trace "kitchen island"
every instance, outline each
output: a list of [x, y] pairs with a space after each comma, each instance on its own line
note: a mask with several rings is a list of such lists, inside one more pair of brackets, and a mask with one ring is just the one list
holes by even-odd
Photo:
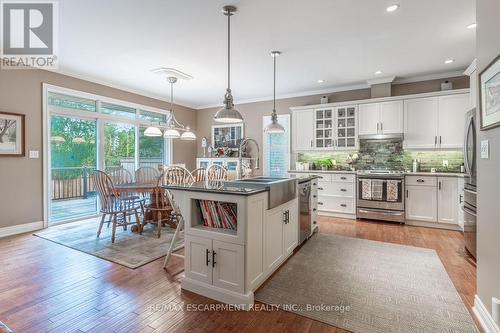
[[[185, 222], [185, 276], [180, 284], [182, 288], [225, 303], [234, 304], [246, 309], [254, 302], [254, 291], [291, 255], [298, 244], [299, 226], [299, 211], [297, 193], [297, 179], [285, 179], [274, 182], [270, 179], [253, 183], [247, 180], [222, 182], [218, 181], [199, 182], [187, 185], [168, 185], [164, 187], [171, 192], [175, 204], [179, 207]], [[282, 188], [274, 192], [271, 183]], [[285, 188], [293, 192], [285, 196]]]

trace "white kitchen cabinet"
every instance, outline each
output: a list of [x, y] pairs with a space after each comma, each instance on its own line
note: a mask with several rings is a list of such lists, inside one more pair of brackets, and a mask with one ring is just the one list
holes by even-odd
[[212, 239], [194, 236], [190, 236], [185, 238], [185, 248], [186, 252], [185, 257], [185, 272], [186, 276], [194, 280], [210, 284], [212, 284], [212, 268], [211, 261]]
[[403, 123], [403, 101], [398, 100], [396, 101], [392, 101], [376, 103], [360, 104], [359, 107], [359, 135], [393, 134], [399, 134], [404, 132]]
[[379, 130], [380, 114], [380, 107], [379, 103], [370, 103], [366, 104], [360, 104], [358, 108], [359, 127], [358, 130], [359, 135], [374, 135], [378, 134]]
[[357, 106], [343, 106], [335, 108], [335, 125], [334, 142], [335, 150], [350, 150], [354, 149], [358, 147], [358, 143], [356, 129], [356, 113]]
[[284, 251], [285, 255], [292, 253], [295, 248], [298, 244], [299, 229], [298, 222], [299, 224], [298, 217], [298, 210], [296, 206], [286, 207], [285, 212], [285, 220], [283, 228], [284, 247]]
[[314, 126], [314, 148], [319, 149], [333, 149], [335, 142], [335, 135], [334, 128], [335, 120], [334, 116], [335, 116], [333, 108], [327, 108], [325, 109], [315, 109], [314, 112], [315, 117]]
[[212, 276], [213, 285], [228, 290], [239, 292], [244, 292], [244, 250], [242, 245], [241, 245], [213, 240], [212, 247], [212, 265], [213, 269]]
[[436, 222], [437, 218], [437, 192], [435, 186], [428, 186], [410, 185], [406, 187], [406, 203], [405, 212], [407, 220], [411, 220], [431, 222]]
[[403, 145], [405, 149], [428, 148], [436, 148], [438, 132], [438, 97], [429, 97], [427, 98], [421, 98], [409, 99], [404, 101], [404, 138]]
[[469, 94], [457, 94], [453, 95], [441, 96], [438, 98], [439, 106], [438, 129], [438, 147], [444, 149], [461, 148], [463, 147], [464, 139], [465, 115], [468, 110], [469, 104]]
[[314, 109], [308, 109], [306, 110], [298, 110], [293, 112], [293, 117], [292, 121], [293, 125], [293, 149], [296, 151], [312, 150], [314, 142]]
[[265, 233], [264, 231], [265, 239], [265, 270], [270, 271], [278, 267], [281, 262], [284, 258], [283, 228], [284, 224], [284, 211], [279, 207], [269, 211], [265, 225]]
[[437, 177], [438, 185], [438, 189], [437, 193], [438, 199], [438, 211], [437, 222], [444, 223], [457, 224], [458, 220], [458, 212], [457, 208], [458, 196], [458, 183], [457, 178], [453, 177]]
[[400, 134], [404, 132], [404, 116], [403, 101], [399, 100], [400, 101], [394, 101], [384, 102], [380, 103], [380, 129], [382, 134]]
[[186, 254], [185, 258], [186, 276], [191, 279], [216, 286], [222, 288], [238, 292], [243, 292], [244, 288], [244, 250], [242, 245], [218, 241], [208, 238], [193, 236], [186, 236]]

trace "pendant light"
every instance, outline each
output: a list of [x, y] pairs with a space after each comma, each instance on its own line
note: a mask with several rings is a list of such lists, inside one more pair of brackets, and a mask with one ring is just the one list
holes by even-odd
[[226, 92], [224, 98], [224, 107], [219, 110], [214, 116], [214, 120], [221, 123], [239, 123], [243, 121], [243, 118], [239, 111], [234, 108], [233, 98], [232, 93], [230, 87], [230, 18], [238, 9], [234, 6], [224, 6], [222, 11], [224, 15], [228, 17], [228, 73], [228, 83]]
[[[170, 84], [170, 113], [165, 124], [163, 126], [161, 122], [156, 126], [152, 125], [146, 128], [144, 132], [144, 136], [153, 137], [159, 137], [163, 135], [166, 138], [179, 138], [182, 140], [196, 140], [196, 136], [190, 129], [190, 128], [179, 123], [175, 117], [174, 109], [173, 104], [173, 85], [178, 81], [177, 77], [172, 76], [168, 76], [167, 80]], [[165, 129], [164, 133], [162, 133], [161, 128]]]
[[277, 57], [281, 55], [281, 51], [273, 51], [272, 50], [271, 55], [273, 58], [273, 65], [274, 63], [273, 70], [274, 68], [273, 75], [274, 79], [273, 80], [273, 110], [271, 114], [271, 117], [272, 123], [266, 126], [265, 128], [265, 132], [270, 133], [284, 133], [285, 131], [284, 127], [280, 124], [278, 122], [278, 117], [276, 111], [276, 61]]

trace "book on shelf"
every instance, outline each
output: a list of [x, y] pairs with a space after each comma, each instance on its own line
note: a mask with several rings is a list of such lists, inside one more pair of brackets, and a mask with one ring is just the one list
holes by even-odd
[[210, 227], [237, 230], [237, 205], [233, 203], [222, 202], [206, 200], [198, 200], [198, 206], [201, 212], [203, 220], [203, 225]]

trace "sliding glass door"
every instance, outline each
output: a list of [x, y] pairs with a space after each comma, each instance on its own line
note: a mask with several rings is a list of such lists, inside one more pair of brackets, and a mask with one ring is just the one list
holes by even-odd
[[151, 167], [158, 169], [170, 163], [170, 140], [162, 137], [146, 137], [143, 132], [151, 123], [166, 122], [168, 112], [129, 103], [60, 88], [64, 93], [55, 88], [45, 90], [47, 121], [46, 128], [48, 153], [46, 178], [48, 199], [47, 216], [49, 224], [60, 223], [97, 215], [99, 211], [98, 202], [91, 174], [97, 169], [105, 171], [115, 180], [127, 175], [127, 181], [133, 181], [136, 170], [140, 167]]
[[57, 222], [97, 214], [97, 201], [90, 175], [97, 168], [97, 121], [95, 120], [64, 116], [55, 116], [50, 116], [50, 182], [49, 186], [50, 204], [50, 221]]

